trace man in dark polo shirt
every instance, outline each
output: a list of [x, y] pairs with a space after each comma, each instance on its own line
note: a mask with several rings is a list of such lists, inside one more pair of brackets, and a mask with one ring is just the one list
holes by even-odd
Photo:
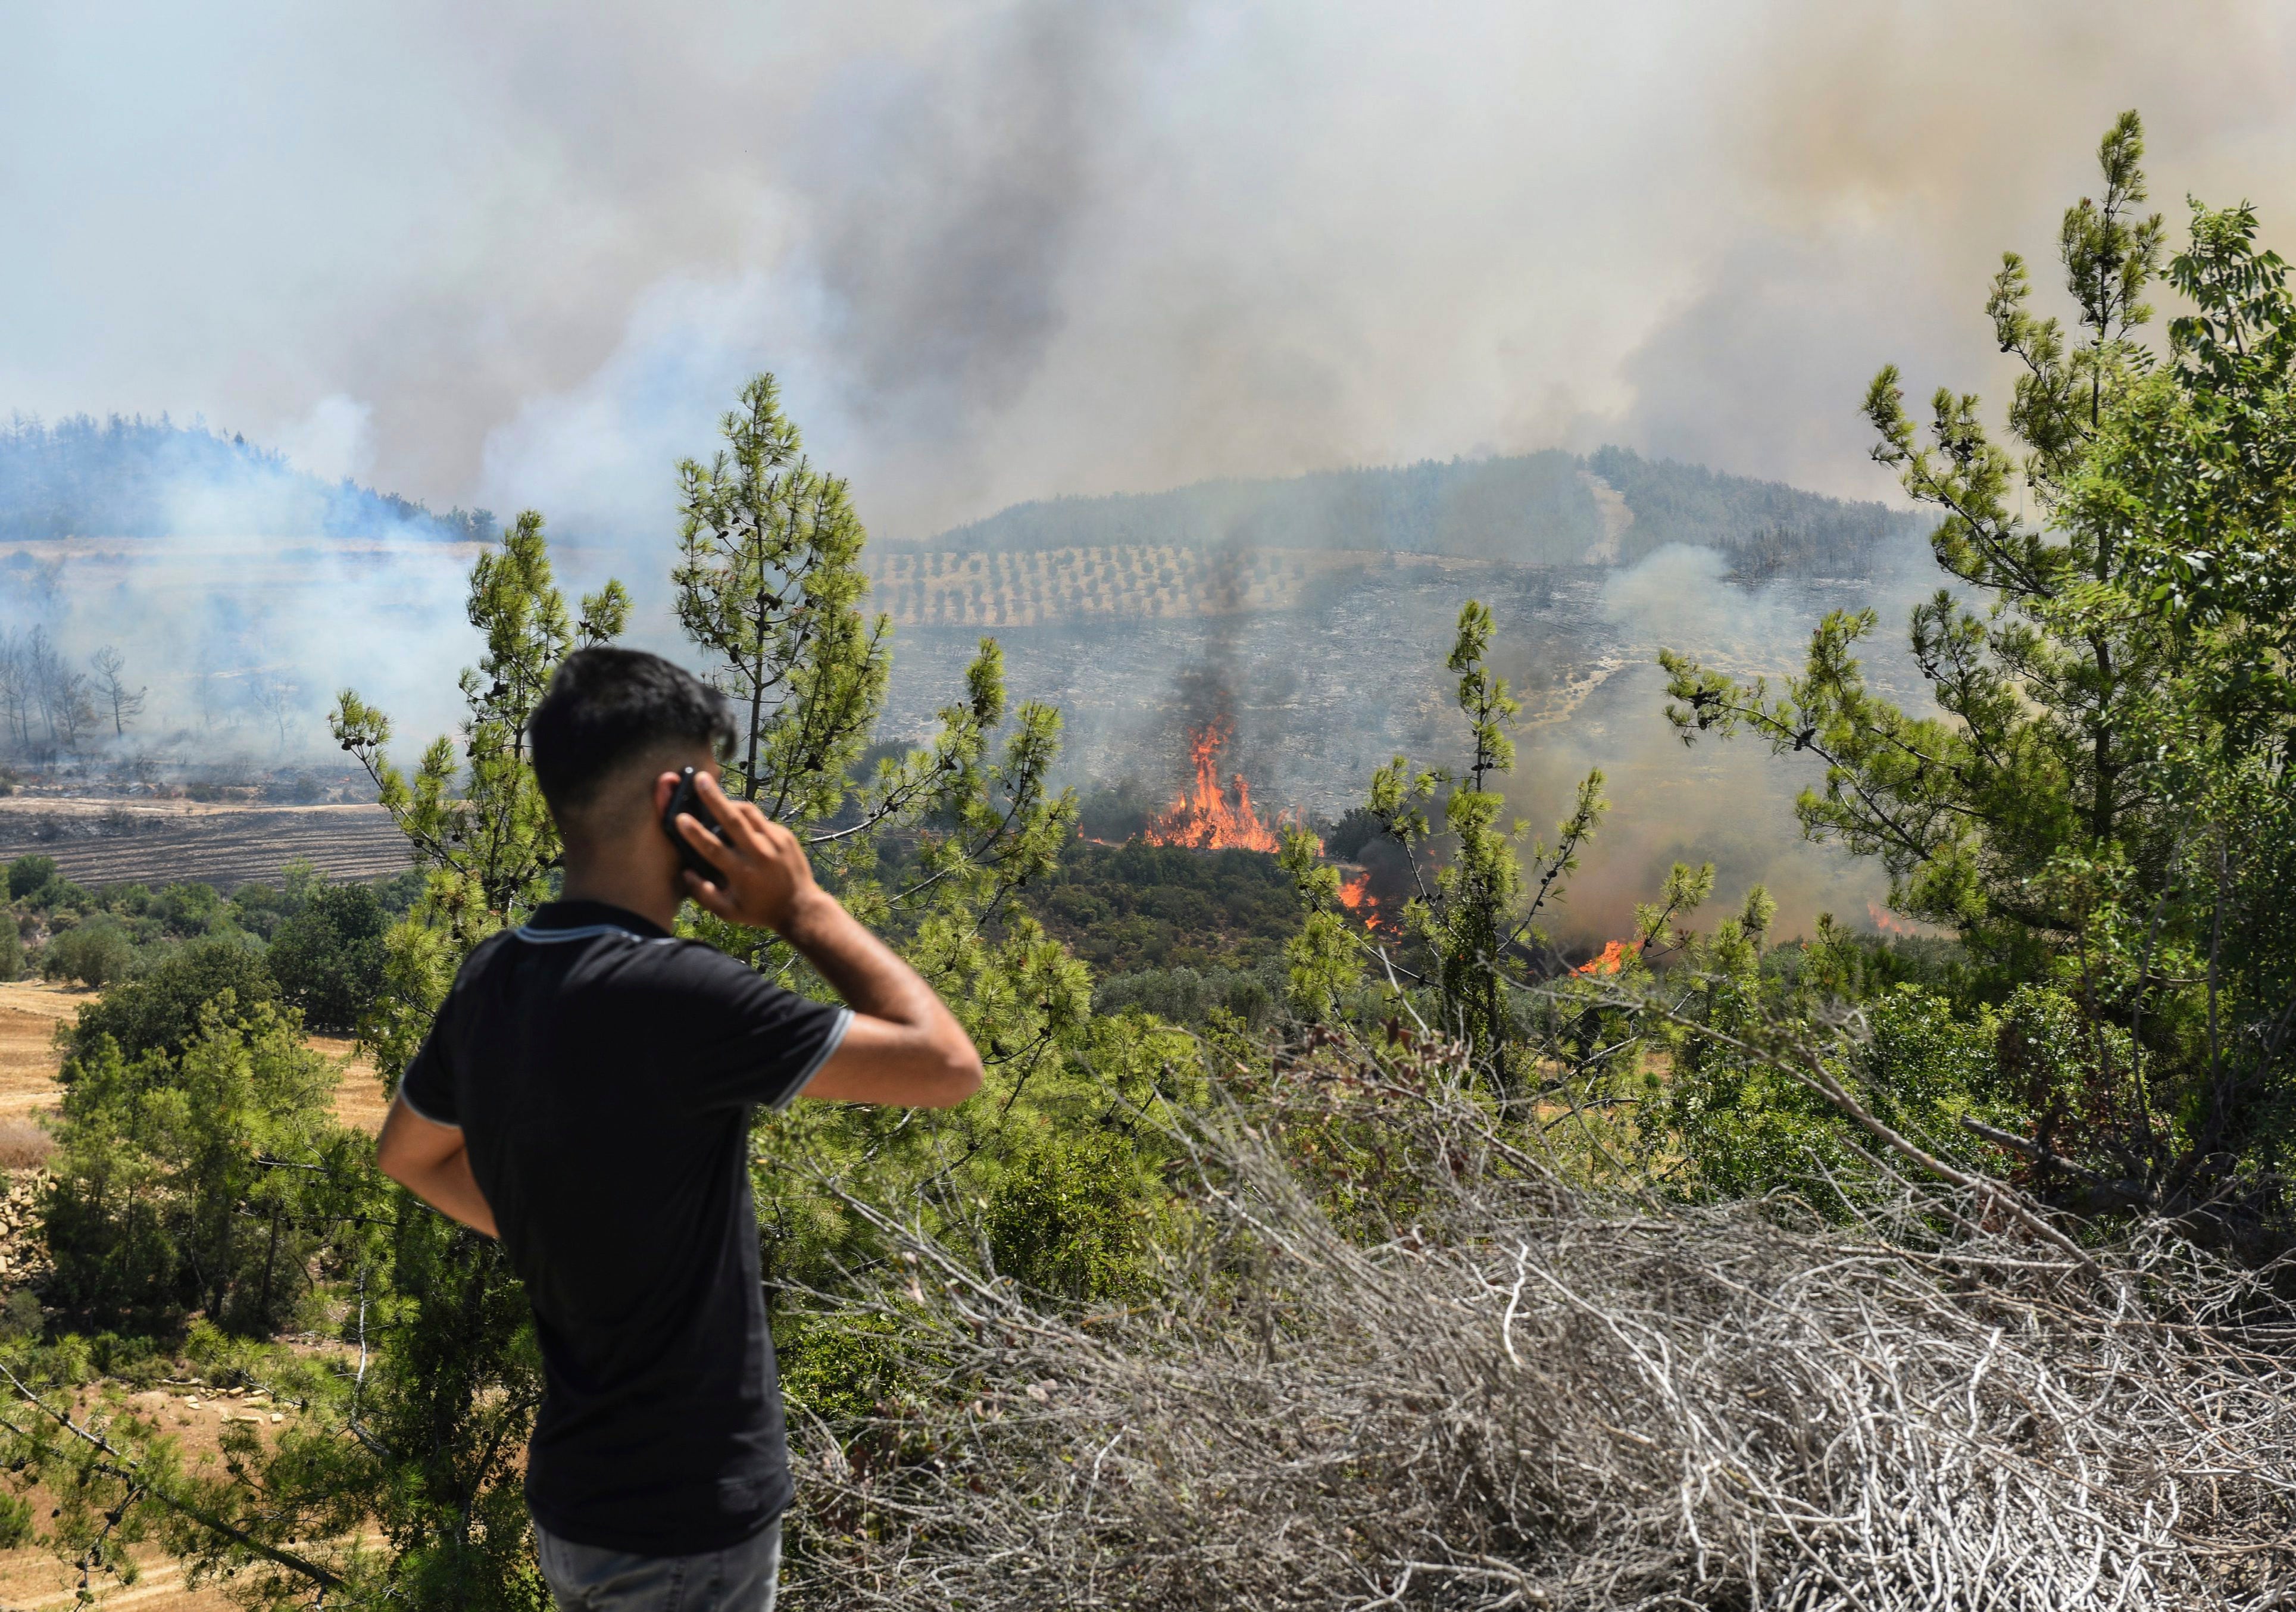
[[[931, 1107], [957, 1104], [979, 1087], [982, 1068], [969, 1038], [925, 982], [814, 883], [804, 850], [789, 831], [717, 789], [715, 752], [733, 737], [723, 696], [658, 656], [602, 647], [568, 657], [528, 727], [535, 773], [565, 845], [562, 896], [472, 952], [403, 1082], [378, 1144], [381, 1167], [439, 1211], [502, 1240], [529, 1293], [546, 1374], [526, 1477], [540, 1565], [561, 1609], [760, 1612], [773, 1604], [783, 1511], [791, 1494], [750, 1188], [748, 1139], [754, 1110], [808, 1098]], [[841, 1007], [796, 996], [710, 947], [669, 933], [686, 897], [725, 918], [780, 933], [844, 1000]], [[688, 765], [723, 841], [682, 814], [678, 831], [716, 871], [707, 880], [686, 870], [660, 820]]]

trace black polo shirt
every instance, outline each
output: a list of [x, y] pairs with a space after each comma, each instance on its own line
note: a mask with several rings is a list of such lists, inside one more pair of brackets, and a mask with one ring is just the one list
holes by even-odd
[[746, 1147], [754, 1108], [786, 1106], [840, 1043], [851, 1013], [788, 993], [709, 945], [673, 937], [643, 917], [601, 903], [563, 902], [544, 906], [525, 927], [488, 938], [465, 962], [399, 1093], [420, 1117], [463, 1129], [474, 1174], [532, 1303], [546, 1379], [525, 1481], [530, 1511], [545, 1530], [573, 1542], [660, 1557], [717, 1551], [754, 1535], [783, 1510], [791, 1496], [783, 1417], [763, 1298]]

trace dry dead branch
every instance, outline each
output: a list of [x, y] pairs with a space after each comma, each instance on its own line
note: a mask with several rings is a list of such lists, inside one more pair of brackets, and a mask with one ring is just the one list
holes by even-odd
[[[793, 1576], [805, 1603], [892, 1609], [1707, 1608], [1793, 1609], [2266, 1608], [2296, 1592], [2296, 1337], [2258, 1280], [2143, 1229], [2070, 1257], [1975, 1197], [1906, 1187], [1890, 1215], [1832, 1226], [1777, 1203], [1656, 1212], [1575, 1190], [1495, 1133], [1455, 1053], [1377, 1059], [1357, 1048], [1285, 1076], [1268, 1101], [1190, 1128], [1199, 1237], [1167, 1267], [1156, 1300], [1115, 1315], [1067, 1316], [909, 1228], [900, 1210], [864, 1207], [903, 1252], [878, 1292], [836, 1312], [865, 1325], [897, 1322], [914, 1388], [856, 1438], [803, 1425]], [[1368, 1240], [1333, 1225], [1334, 1178], [1303, 1158], [1300, 1137], [1338, 1124], [1375, 1139], [1410, 1221]]]

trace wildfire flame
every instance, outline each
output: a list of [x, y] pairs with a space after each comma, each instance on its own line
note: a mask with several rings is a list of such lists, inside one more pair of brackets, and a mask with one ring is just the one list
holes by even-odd
[[1578, 974], [1587, 976], [1609, 976], [1620, 973], [1635, 943], [1613, 940], [1606, 943], [1602, 953], [1573, 970]]
[[1395, 921], [1385, 912], [1379, 899], [1370, 889], [1371, 875], [1366, 870], [1343, 880], [1338, 892], [1338, 899], [1342, 907], [1363, 921], [1368, 929], [1400, 933]]
[[1147, 843], [1201, 848], [1239, 848], [1271, 852], [1281, 848], [1275, 829], [1286, 821], [1283, 814], [1271, 822], [1259, 820], [1251, 803], [1247, 781], [1238, 773], [1224, 787], [1219, 772], [1220, 757], [1233, 733], [1232, 723], [1222, 716], [1191, 732], [1188, 740], [1194, 777], [1192, 786], [1182, 790], [1167, 811], [1151, 821], [1142, 835]]
[[1884, 936], [1914, 937], [1923, 932], [1918, 925], [1902, 919], [1875, 901], [1869, 901], [1867, 904], [1869, 917], [1879, 933]]

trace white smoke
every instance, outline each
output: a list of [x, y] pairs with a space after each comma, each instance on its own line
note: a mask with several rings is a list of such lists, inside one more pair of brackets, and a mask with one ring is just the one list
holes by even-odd
[[[657, 606], [668, 557], [676, 459], [712, 449], [715, 419], [749, 372], [775, 370], [818, 462], [852, 476], [862, 515], [882, 534], [914, 537], [1022, 498], [1608, 440], [1856, 496], [1888, 495], [1854, 407], [1875, 365], [1901, 359], [1915, 387], [2001, 383], [1978, 305], [2000, 248], [2046, 261], [2057, 210], [2088, 184], [2096, 135], [2128, 104], [2148, 114], [2156, 197], [2259, 198], [2276, 238], [2296, 142], [2296, 27], [2272, 0], [2235, 0], [2202, 14], [2118, 0], [1873, 9], [1803, 0], [1632, 8], [1498, 0], [1409, 11], [1339, 0], [1130, 0], [1086, 8], [1029, 0], [764, 9], [589, 3], [552, 15], [429, 3], [357, 13], [240, 2], [191, 9], [20, 7], [0, 60], [0, 143], [29, 159], [7, 169], [12, 235], [38, 249], [1, 255], [0, 411], [176, 411], [245, 428], [326, 479], [349, 475], [428, 501], [550, 515], [576, 586], [616, 571]], [[304, 683], [404, 681], [409, 727], [434, 731], [452, 712], [447, 672], [472, 658], [455, 557], [382, 534], [377, 550], [291, 588], [234, 551], [153, 552], [149, 573], [66, 566], [75, 652], [115, 637], [177, 659], [180, 678], [309, 657]], [[183, 488], [185, 530], [226, 536], [261, 487]], [[29, 580], [6, 582], [12, 617], [59, 608]]]

